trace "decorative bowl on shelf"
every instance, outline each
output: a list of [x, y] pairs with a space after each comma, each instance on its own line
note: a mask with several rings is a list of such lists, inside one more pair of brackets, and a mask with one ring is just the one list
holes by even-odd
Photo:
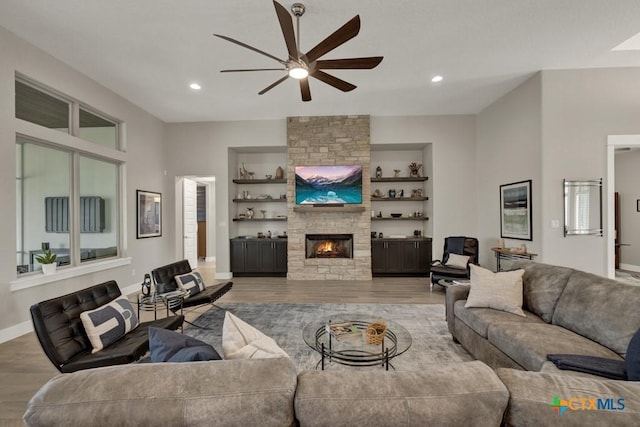
[[402, 213], [391, 213], [391, 215], [390, 213], [391, 217], [396, 218], [398, 218], [402, 216]]

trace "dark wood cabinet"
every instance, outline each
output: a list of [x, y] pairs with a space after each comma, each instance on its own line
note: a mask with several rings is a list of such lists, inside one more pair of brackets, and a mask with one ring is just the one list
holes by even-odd
[[431, 243], [431, 239], [428, 238], [412, 239], [372, 239], [372, 274], [375, 276], [427, 276], [430, 271], [430, 266], [432, 258]]
[[287, 243], [286, 239], [231, 239], [230, 243], [231, 265], [231, 270], [234, 276], [285, 276], [287, 272]]

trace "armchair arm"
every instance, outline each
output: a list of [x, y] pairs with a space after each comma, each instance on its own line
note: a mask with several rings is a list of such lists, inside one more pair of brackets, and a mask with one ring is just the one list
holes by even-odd
[[459, 300], [466, 300], [470, 289], [470, 285], [451, 285], [446, 288], [445, 304], [446, 302], [446, 315], [447, 325], [449, 330], [452, 335], [454, 335], [454, 308], [455, 302]]

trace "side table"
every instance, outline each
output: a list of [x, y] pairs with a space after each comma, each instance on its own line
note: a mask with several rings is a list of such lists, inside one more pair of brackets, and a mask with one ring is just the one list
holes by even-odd
[[[189, 291], [175, 291], [162, 294], [156, 294], [148, 295], [138, 294], [137, 298], [138, 314], [139, 318], [142, 311], [154, 313], [154, 320], [157, 319], [158, 310], [166, 310], [166, 317], [170, 316], [170, 312], [175, 312], [179, 311], [181, 316], [183, 313], [183, 303], [185, 298], [189, 295]], [[181, 324], [181, 332], [183, 332], [183, 327]]]
[[494, 247], [490, 249], [495, 253], [496, 258], [497, 270], [495, 271], [499, 272], [502, 271], [501, 266], [501, 260], [512, 260], [525, 259], [532, 260], [537, 254], [525, 252], [512, 252], [511, 250], [503, 248]]

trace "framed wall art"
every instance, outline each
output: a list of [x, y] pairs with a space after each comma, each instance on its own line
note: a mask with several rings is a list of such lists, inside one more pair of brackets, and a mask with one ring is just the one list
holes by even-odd
[[508, 184], [500, 185], [500, 209], [501, 231], [501, 237], [506, 238], [532, 241], [532, 180], [528, 180]]
[[162, 208], [162, 198], [161, 193], [139, 190], [136, 191], [137, 201], [137, 239], [153, 237], [158, 237], [162, 235], [162, 216], [161, 212]]

